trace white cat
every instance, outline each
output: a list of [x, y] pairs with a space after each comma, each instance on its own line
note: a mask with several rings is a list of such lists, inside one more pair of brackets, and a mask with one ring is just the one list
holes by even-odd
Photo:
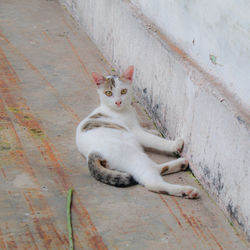
[[180, 153], [183, 147], [183, 139], [178, 139], [174, 141], [170, 141], [152, 134], [143, 129], [139, 124], [137, 119], [135, 109], [131, 106], [132, 96], [132, 80], [134, 68], [131, 65], [120, 77], [116, 76], [109, 76], [105, 77], [97, 73], [92, 73], [94, 81], [98, 88], [98, 93], [100, 97], [100, 106], [96, 109], [78, 125], [76, 133], [76, 143], [79, 151], [86, 157], [91, 174], [98, 180], [105, 183], [116, 186], [128, 186], [137, 182], [145, 187], [150, 191], [189, 198], [195, 198], [199, 197], [199, 193], [196, 188], [189, 186], [176, 185], [165, 182], [161, 176], [167, 174], [183, 170], [188, 167], [188, 161], [182, 158], [162, 164], [157, 164], [150, 159], [143, 150], [143, 147], [154, 149], [166, 154], [171, 154]]

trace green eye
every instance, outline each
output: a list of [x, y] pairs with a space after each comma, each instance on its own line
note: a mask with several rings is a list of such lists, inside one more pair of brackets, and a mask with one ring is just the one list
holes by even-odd
[[121, 92], [122, 96], [123, 95], [127, 93], [127, 89], [122, 89]]
[[109, 97], [111, 97], [112, 96], [112, 92], [110, 91], [105, 91], [105, 95]]

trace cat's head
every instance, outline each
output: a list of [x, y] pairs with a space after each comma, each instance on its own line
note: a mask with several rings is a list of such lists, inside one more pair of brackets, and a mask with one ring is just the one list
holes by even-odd
[[92, 75], [94, 82], [98, 88], [98, 95], [99, 93], [101, 103], [113, 109], [114, 110], [122, 110], [131, 104], [132, 98], [132, 81], [134, 68], [133, 66], [129, 66], [125, 72], [120, 76], [107, 76], [105, 77], [99, 73], [93, 72]]

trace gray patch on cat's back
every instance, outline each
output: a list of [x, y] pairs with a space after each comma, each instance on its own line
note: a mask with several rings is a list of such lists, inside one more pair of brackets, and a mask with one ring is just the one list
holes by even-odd
[[109, 116], [105, 114], [99, 113], [95, 113], [97, 114], [94, 114], [88, 118], [92, 119], [105, 118], [109, 118]]
[[90, 120], [88, 121], [84, 124], [82, 126], [81, 131], [84, 132], [98, 128], [107, 128], [121, 130], [127, 131], [127, 129], [120, 125], [113, 123], [106, 122], [102, 121]]

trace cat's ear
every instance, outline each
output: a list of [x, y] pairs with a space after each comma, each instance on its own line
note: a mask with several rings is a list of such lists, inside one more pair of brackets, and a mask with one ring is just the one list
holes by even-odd
[[120, 78], [123, 79], [130, 81], [132, 81], [134, 69], [134, 66], [132, 65], [130, 66], [129, 66], [121, 76]]
[[105, 82], [105, 77], [102, 75], [98, 73], [94, 72], [92, 72], [92, 75], [94, 82], [97, 86], [97, 87], [101, 87], [99, 86]]

